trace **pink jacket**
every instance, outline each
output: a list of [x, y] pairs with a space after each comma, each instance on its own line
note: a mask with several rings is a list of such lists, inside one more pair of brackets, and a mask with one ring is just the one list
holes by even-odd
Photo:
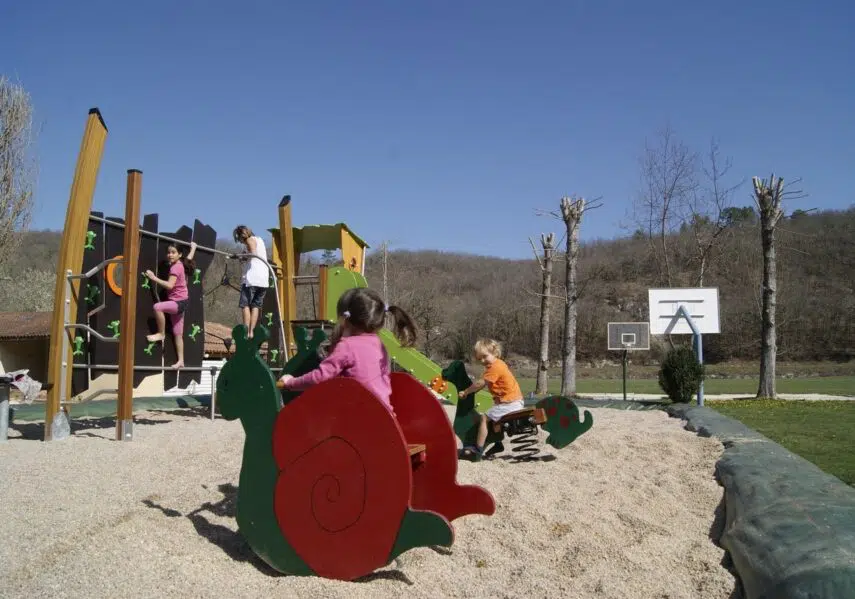
[[330, 355], [322, 361], [318, 368], [286, 383], [285, 388], [291, 390], [302, 390], [327, 380], [340, 376], [356, 379], [392, 410], [390, 399], [391, 395], [391, 382], [390, 378], [391, 368], [389, 357], [379, 337], [375, 334], [362, 334], [341, 338]]

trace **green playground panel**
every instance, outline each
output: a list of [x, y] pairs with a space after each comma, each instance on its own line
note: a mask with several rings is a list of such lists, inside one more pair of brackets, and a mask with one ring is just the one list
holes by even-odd
[[[402, 348], [391, 331], [384, 329], [380, 331], [380, 337], [392, 360], [422, 383], [428, 386], [435, 377], [441, 377], [442, 368], [423, 354], [414, 348]], [[360, 273], [352, 271], [343, 267], [327, 268], [327, 282], [326, 315], [335, 315], [338, 300], [343, 293], [351, 288], [368, 287], [366, 278]], [[489, 409], [493, 404], [492, 397], [484, 391], [479, 391], [475, 397], [476, 409], [482, 413]], [[458, 398], [458, 389], [450, 382], [448, 388], [443, 397], [453, 404], [457, 404]]]
[[[369, 247], [367, 243], [353, 232], [344, 222], [333, 224], [306, 225], [302, 227], [292, 227], [295, 253], [307, 253], [320, 250], [332, 250], [341, 249], [341, 230], [347, 231], [361, 247]], [[278, 235], [280, 230], [277, 226], [266, 230], [273, 235]]]

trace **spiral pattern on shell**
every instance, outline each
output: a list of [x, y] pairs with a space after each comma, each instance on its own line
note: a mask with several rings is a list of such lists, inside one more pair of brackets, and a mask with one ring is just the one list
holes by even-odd
[[348, 580], [370, 572], [386, 563], [397, 537], [398, 529], [408, 505], [412, 480], [411, 464], [405, 448], [406, 444], [392, 413], [374, 395], [353, 379], [337, 378], [310, 388], [279, 412], [273, 429], [273, 452], [279, 471], [274, 494], [274, 508], [282, 534], [300, 557], [319, 575]]

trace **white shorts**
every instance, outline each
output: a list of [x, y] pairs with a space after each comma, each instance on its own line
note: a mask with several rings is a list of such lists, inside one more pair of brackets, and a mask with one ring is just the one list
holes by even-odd
[[495, 404], [485, 413], [488, 419], [494, 422], [498, 421], [503, 417], [510, 413], [522, 410], [524, 409], [524, 403], [522, 399], [511, 402]]

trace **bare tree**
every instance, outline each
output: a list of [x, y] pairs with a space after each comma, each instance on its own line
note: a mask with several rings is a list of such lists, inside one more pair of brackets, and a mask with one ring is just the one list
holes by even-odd
[[743, 184], [745, 180], [728, 187], [724, 181], [732, 165], [730, 158], [722, 159], [717, 141], [713, 139], [710, 143], [709, 151], [707, 156], [708, 164], [702, 164], [701, 169], [707, 184], [706, 188], [699, 187], [693, 191], [691, 200], [688, 206], [689, 212], [687, 222], [692, 234], [695, 256], [697, 263], [697, 287], [703, 287], [706, 273], [716, 247], [720, 243], [722, 234], [727, 230], [729, 222], [728, 216], [733, 194]]
[[579, 229], [584, 212], [600, 207], [599, 198], [589, 203], [583, 198], [574, 196], [570, 197], [564, 196], [560, 201], [560, 212], [548, 211], [549, 215], [564, 222], [566, 230], [565, 237], [566, 242], [565, 255], [565, 276], [564, 295], [560, 298], [564, 303], [564, 330], [562, 342], [562, 372], [561, 395], [574, 395], [576, 391], [575, 367], [576, 363], [576, 337], [578, 300], [589, 279], [581, 284], [578, 279]]
[[646, 141], [641, 161], [641, 171], [642, 191], [634, 206], [634, 223], [647, 239], [649, 248], [657, 267], [658, 283], [669, 287], [673, 285], [674, 274], [669, 243], [671, 236], [684, 222], [684, 213], [697, 186], [697, 155], [675, 137], [670, 125], [660, 131], [656, 145], [652, 146]]
[[550, 307], [555, 239], [554, 233], [541, 234], [541, 243], [543, 250], [543, 261], [539, 256], [530, 238], [531, 245], [542, 272], [540, 320], [540, 337], [539, 360], [536, 381], [535, 394], [540, 395], [546, 394], [548, 390], [549, 340], [550, 314]]
[[777, 348], [776, 333], [777, 275], [775, 236], [776, 227], [784, 214], [782, 206], [785, 198], [802, 195], [800, 191], [787, 191], [782, 178], [771, 175], [768, 181], [753, 176], [753, 195], [759, 211], [763, 260], [760, 378], [757, 397], [776, 398], [775, 378]]
[[29, 227], [33, 203], [33, 188], [35, 177], [35, 162], [30, 153], [30, 148], [33, 141], [32, 130], [32, 107], [29, 95], [23, 87], [12, 82], [4, 76], [0, 76], [0, 265], [7, 261], [15, 252], [20, 241], [19, 233]]

